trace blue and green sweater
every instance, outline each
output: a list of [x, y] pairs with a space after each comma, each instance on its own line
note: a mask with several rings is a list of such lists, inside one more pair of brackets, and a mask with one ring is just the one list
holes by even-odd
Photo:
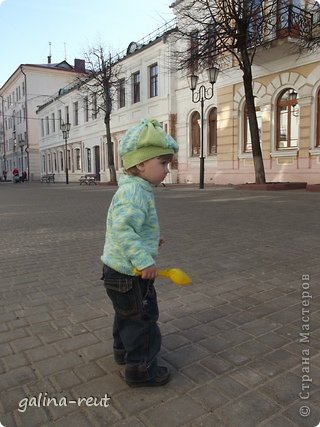
[[135, 176], [130, 176], [124, 175], [119, 180], [119, 187], [113, 198], [108, 211], [106, 226], [106, 235], [104, 249], [101, 258], [102, 262], [118, 272], [129, 275], [134, 275], [133, 270], [135, 267], [140, 270], [155, 264], [155, 259], [158, 253], [160, 234], [158, 219], [156, 211], [153, 190], [151, 184], [142, 178]]

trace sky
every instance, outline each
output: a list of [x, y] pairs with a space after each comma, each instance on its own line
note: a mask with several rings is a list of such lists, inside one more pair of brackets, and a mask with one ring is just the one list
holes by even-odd
[[175, 17], [169, 7], [174, 0], [0, 0], [0, 88], [21, 64], [45, 64], [51, 48], [52, 63], [57, 63], [66, 59], [72, 66], [75, 58], [84, 58], [84, 53], [91, 47], [101, 45], [115, 54], [126, 49], [131, 41], [138, 41], [143, 38]]

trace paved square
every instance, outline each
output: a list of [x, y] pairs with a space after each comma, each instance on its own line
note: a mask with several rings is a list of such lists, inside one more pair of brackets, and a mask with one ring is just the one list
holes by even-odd
[[7, 427], [50, 426], [54, 427], [87, 426], [143, 427], [208, 426], [218, 427], [279, 426], [316, 426], [320, 421], [320, 266], [319, 261], [320, 195], [304, 191], [254, 192], [236, 190], [232, 187], [206, 187], [203, 191], [193, 187], [166, 186], [155, 189], [160, 224], [166, 243], [160, 253], [158, 265], [162, 267], [181, 267], [193, 278], [193, 285], [179, 288], [165, 279], [157, 280], [160, 314], [160, 326], [163, 334], [162, 361], [172, 371], [172, 380], [165, 387], [152, 389], [131, 389], [122, 380], [112, 357], [112, 329], [113, 309], [106, 296], [102, 281], [100, 257], [104, 241], [106, 211], [115, 187], [27, 183], [19, 185], [0, 183], [0, 398], [0, 422]]

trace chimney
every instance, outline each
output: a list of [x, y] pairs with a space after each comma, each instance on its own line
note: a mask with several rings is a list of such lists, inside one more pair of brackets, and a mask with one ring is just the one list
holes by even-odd
[[81, 59], [75, 59], [74, 62], [74, 71], [82, 73], [85, 73], [85, 60]]

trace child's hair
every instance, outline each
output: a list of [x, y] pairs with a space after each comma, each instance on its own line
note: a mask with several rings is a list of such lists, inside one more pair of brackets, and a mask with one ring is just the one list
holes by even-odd
[[[135, 176], [139, 176], [140, 173], [139, 170], [136, 165], [132, 167], [127, 169], [124, 169], [124, 172], [128, 175]], [[169, 162], [171, 162], [173, 159], [173, 154], [167, 154], [163, 155], [157, 156], [157, 158], [165, 159]], [[149, 160], [151, 160], [150, 158]]]

